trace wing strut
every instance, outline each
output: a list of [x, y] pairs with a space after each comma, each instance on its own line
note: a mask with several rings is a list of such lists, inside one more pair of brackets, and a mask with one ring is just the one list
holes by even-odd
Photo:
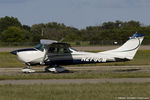
[[44, 63], [46, 56], [48, 52], [48, 48], [49, 47], [45, 48], [45, 53], [43, 58], [41, 62], [39, 63], [42, 65], [46, 64]]

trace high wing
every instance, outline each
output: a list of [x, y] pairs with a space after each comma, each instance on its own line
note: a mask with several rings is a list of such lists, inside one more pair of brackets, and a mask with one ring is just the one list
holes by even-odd
[[40, 43], [44, 45], [49, 45], [53, 43], [57, 43], [59, 41], [52, 40], [42, 39], [41, 38]]

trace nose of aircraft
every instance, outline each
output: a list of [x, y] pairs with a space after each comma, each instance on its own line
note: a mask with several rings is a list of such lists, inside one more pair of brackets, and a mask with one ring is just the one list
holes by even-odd
[[9, 52], [12, 54], [17, 55], [18, 52], [29, 51], [36, 51], [36, 49], [32, 48], [28, 48], [24, 49], [20, 49]]
[[15, 55], [17, 54], [17, 50], [9, 52], [14, 55]]

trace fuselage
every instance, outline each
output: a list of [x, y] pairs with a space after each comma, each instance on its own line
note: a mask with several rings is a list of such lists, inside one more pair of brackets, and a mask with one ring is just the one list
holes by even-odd
[[[117, 61], [121, 60], [121, 58], [120, 59], [115, 59], [118, 57], [115, 55], [110, 55], [110, 54], [108, 55], [102, 52], [95, 53], [89, 52], [87, 52], [77, 51], [71, 48], [69, 48], [70, 52], [71, 53], [56, 53], [58, 54], [51, 53], [47, 53], [46, 57], [44, 58], [44, 57], [46, 51], [45, 49], [42, 51], [35, 48], [31, 48], [27, 49], [22, 49], [10, 52], [14, 54], [16, 54], [19, 60], [20, 61], [26, 64], [31, 65], [48, 65], [53, 64], [64, 65], [79, 64], [94, 63], [98, 63], [113, 62], [119, 60]], [[43, 59], [44, 59], [44, 62], [45, 63], [42, 63]], [[127, 59], [122, 58], [123, 59], [125, 60]]]

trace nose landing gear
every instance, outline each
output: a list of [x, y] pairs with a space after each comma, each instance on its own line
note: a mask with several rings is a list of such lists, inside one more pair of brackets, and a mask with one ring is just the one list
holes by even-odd
[[34, 70], [29, 67], [24, 67], [22, 70], [23, 73], [34, 73], [36, 71]]

